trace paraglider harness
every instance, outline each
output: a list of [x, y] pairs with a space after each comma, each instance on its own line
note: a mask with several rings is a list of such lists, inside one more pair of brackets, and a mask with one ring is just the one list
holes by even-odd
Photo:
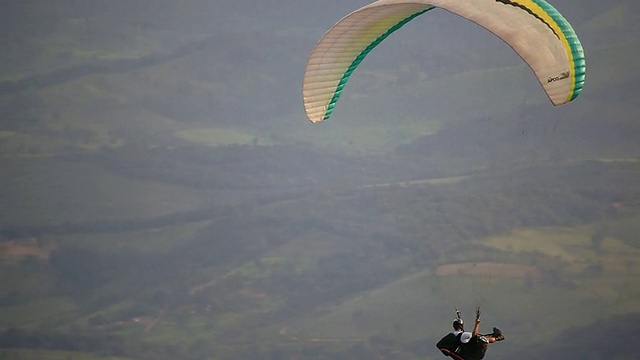
[[[466, 360], [461, 356], [462, 346], [462, 340], [461, 342], [462, 331], [456, 335], [450, 333], [440, 340], [437, 345], [438, 349], [444, 354], [442, 355], [448, 356], [455, 360]], [[456, 307], [456, 317], [453, 322], [463, 323], [460, 310]], [[476, 311], [476, 319], [479, 319], [481, 312], [479, 306]]]
[[458, 355], [454, 352], [449, 351], [451, 350], [445, 349], [444, 348], [439, 350], [446, 356], [448, 356], [454, 359], [455, 360], [464, 360], [463, 358]]

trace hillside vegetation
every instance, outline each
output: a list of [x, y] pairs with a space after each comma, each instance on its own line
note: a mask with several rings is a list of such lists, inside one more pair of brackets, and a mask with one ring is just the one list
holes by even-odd
[[[584, 1], [572, 21], [587, 50], [587, 86], [576, 102], [553, 109], [529, 70], [506, 45], [474, 25], [445, 13], [404, 28], [375, 50], [356, 72], [331, 120], [316, 127], [306, 120], [301, 106], [300, 81], [308, 53], [324, 30], [357, 4], [304, 1], [284, 7], [274, 2], [146, 1], [111, 3], [31, 0], [2, 5], [0, 28], [3, 32], [0, 74], [0, 288], [0, 358], [97, 359], [440, 359], [435, 342], [449, 330], [454, 306], [460, 306], [469, 320], [475, 306], [483, 306], [483, 332], [496, 325], [506, 332], [508, 340], [489, 349], [491, 359], [540, 359], [570, 352], [577, 358], [628, 359], [635, 332], [619, 333], [617, 347], [589, 335], [595, 327], [605, 335], [619, 329], [620, 319], [635, 319], [639, 311], [640, 220], [639, 68], [638, 7], [633, 1]], [[571, 18], [571, 2], [558, 0], [558, 8]], [[567, 335], [588, 334], [575, 340], [567, 350]], [[459, 36], [469, 43], [447, 40]]]

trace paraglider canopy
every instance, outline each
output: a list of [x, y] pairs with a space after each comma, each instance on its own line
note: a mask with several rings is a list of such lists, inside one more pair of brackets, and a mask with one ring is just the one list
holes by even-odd
[[413, 19], [435, 8], [441, 8], [474, 22], [488, 30], [506, 42], [532, 69], [553, 105], [560, 105], [571, 101], [579, 95], [584, 84], [586, 67], [583, 48], [571, 25], [553, 6], [543, 0], [379, 0], [350, 13], [331, 28], [320, 40], [308, 59], [303, 84], [303, 98], [305, 110], [310, 121], [316, 123], [329, 118], [349, 78], [360, 63], [374, 48], [391, 34]]

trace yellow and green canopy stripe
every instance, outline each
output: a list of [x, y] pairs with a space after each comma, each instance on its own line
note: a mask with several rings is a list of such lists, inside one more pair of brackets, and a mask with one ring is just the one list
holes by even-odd
[[555, 8], [545, 1], [537, 0], [532, 0], [536, 5], [552, 19], [559, 31], [559, 37], [565, 46], [569, 58], [569, 62], [572, 66], [572, 74], [571, 78], [572, 86], [566, 102], [574, 100], [581, 92], [585, 81], [586, 71], [586, 63], [582, 46], [574, 30], [571, 25]]

